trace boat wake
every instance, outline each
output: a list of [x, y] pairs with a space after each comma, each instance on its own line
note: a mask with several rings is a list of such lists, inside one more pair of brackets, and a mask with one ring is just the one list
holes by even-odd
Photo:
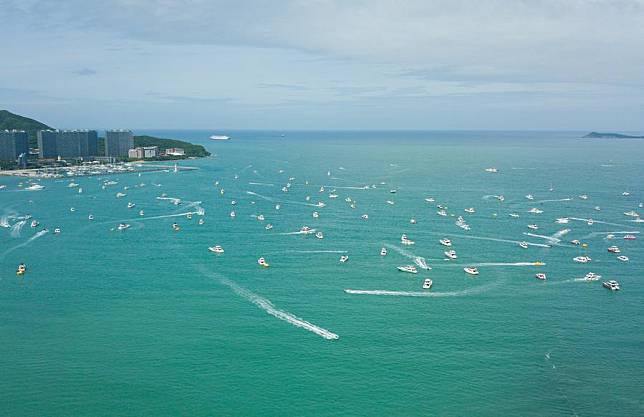
[[3, 252], [1, 257], [0, 258], [4, 258], [7, 255], [15, 250], [26, 246], [33, 242], [35, 240], [48, 233], [48, 232], [47, 228], [38, 232], [31, 237], [26, 241], [20, 244], [8, 249], [4, 252]]
[[285, 200], [280, 200], [262, 195], [251, 191], [246, 191], [246, 194], [256, 196], [260, 198], [270, 202], [295, 204], [314, 207], [318, 207], [316, 204], [300, 202], [299, 201]]
[[219, 281], [233, 290], [237, 294], [254, 304], [269, 314], [294, 326], [299, 327], [316, 334], [328, 340], [333, 340], [340, 339], [338, 335], [330, 331], [300, 318], [286, 311], [280, 310], [273, 305], [271, 301], [256, 294], [246, 289], [227, 279], [223, 278]]
[[442, 292], [436, 292], [426, 291], [422, 292], [414, 291], [377, 290], [363, 290], [345, 289], [344, 292], [348, 294], [357, 295], [393, 296], [412, 297], [455, 297], [479, 294], [484, 293], [497, 284], [490, 284], [488, 285], [484, 285], [460, 291]]
[[279, 233], [279, 235], [296, 235], [311, 234], [316, 232], [316, 229], [309, 229], [309, 231], [305, 231], [287, 232]]
[[427, 270], [431, 269], [427, 263], [425, 258], [416, 255], [404, 249], [392, 244], [387, 243], [383, 243], [383, 247], [384, 246], [408, 258], [413, 260], [416, 265], [421, 268]]
[[274, 184], [270, 183], [252, 182], [250, 182], [247, 184], [252, 185], [263, 186], [270, 187], [274, 187]]
[[[453, 234], [449, 236], [454, 236], [460, 238], [479, 240], [484, 240], [500, 242], [518, 244], [521, 242], [513, 240], [487, 237], [480, 236], [462, 235], [453, 235]], [[530, 246], [543, 247], [547, 248], [551, 246], [547, 244], [531, 243], [528, 243]], [[437, 232], [433, 234], [438, 234]]]
[[26, 220], [21, 220], [13, 225], [13, 226], [10, 233], [11, 237], [16, 238], [20, 237], [22, 228], [26, 224]]

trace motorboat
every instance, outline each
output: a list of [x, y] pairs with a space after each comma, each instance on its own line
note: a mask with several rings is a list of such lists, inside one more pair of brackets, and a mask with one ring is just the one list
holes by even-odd
[[624, 240], [635, 240], [636, 238], [636, 236], [631, 234], [628, 234], [623, 237]]
[[413, 274], [417, 274], [418, 273], [417, 268], [413, 265], [407, 265], [403, 266], [398, 266], [397, 268], [400, 272], [404, 272]]
[[384, 247], [382, 247], [380, 253], [381, 256], [386, 256], [387, 254], [387, 249]]
[[322, 186], [321, 188], [320, 186], [319, 193], [321, 193], [325, 192], [325, 188]]
[[215, 253], [220, 254], [224, 253], [224, 251], [223, 247], [219, 245], [215, 245], [215, 246], [210, 247], [207, 249], [211, 252]]
[[338, 198], [338, 194], [332, 193], [327, 196], [331, 199], [336, 199]]
[[622, 193], [622, 196], [630, 196], [630, 192], [625, 191], [625, 192]]
[[288, 187], [282, 187], [282, 188], [281, 190], [286, 193], [289, 191]]
[[583, 195], [579, 195], [579, 198], [583, 200], [587, 200], [588, 198], [588, 196], [584, 194]]
[[118, 227], [116, 228], [120, 231], [125, 230], [131, 227], [131, 225], [124, 223], [120, 223]]
[[575, 239], [573, 240], [571, 240], [570, 243], [574, 245], [581, 245], [581, 242], [579, 240]]
[[409, 239], [406, 234], [403, 234], [401, 237], [401, 244], [406, 245], [414, 245], [415, 243], [415, 242]]
[[237, 205], [237, 201], [235, 200], [231, 200], [231, 205], [233, 205], [233, 206]]
[[640, 217], [639, 213], [635, 212], [634, 210], [631, 210], [627, 212], [624, 212], [624, 215], [631, 217]]
[[598, 281], [601, 277], [601, 275], [599, 275], [593, 272], [590, 272], [586, 274], [583, 279], [586, 281]]
[[319, 218], [319, 213], [316, 211], [315, 210], [312, 214], [312, 217], [315, 218]]
[[451, 247], [452, 245], [452, 244], [451, 240], [447, 238], [444, 238], [439, 240], [440, 244], [444, 246]]
[[473, 267], [465, 267], [464, 270], [467, 274], [474, 275], [479, 275], [479, 272], [477, 268]]
[[177, 223], [173, 223], [172, 225], [172, 229], [175, 231], [180, 231], [180, 227]]
[[453, 260], [457, 259], [458, 257], [455, 251], [453, 250], [448, 250], [450, 251], [445, 251], [444, 254], [448, 259]]
[[24, 263], [20, 263], [17, 268], [16, 273], [16, 275], [20, 276], [25, 274], [26, 272], [26, 266]]
[[315, 233], [315, 237], [319, 239], [323, 239], [324, 237], [323, 233], [320, 231], [319, 231]]
[[30, 191], [39, 191], [45, 188], [45, 187], [39, 184], [33, 184], [25, 188], [25, 190]]
[[432, 285], [433, 285], [433, 281], [430, 279], [428, 278], [424, 280], [422, 287], [424, 289], [431, 289]]
[[623, 262], [628, 262], [629, 260], [629, 258], [628, 257], [624, 255], [621, 255], [617, 257], [617, 259]]
[[198, 221], [198, 225], [202, 225], [205, 224], [205, 220], [202, 218], [201, 217]]
[[529, 224], [531, 225], [526, 226], [532, 230], [537, 230], [539, 228], [538, 225], [534, 224]]
[[264, 221], [265, 219], [264, 215], [261, 214], [257, 216], [257, 220], [260, 221]]
[[602, 283], [603, 287], [604, 287], [612, 291], [618, 291], [620, 290], [620, 286], [618, 282], [614, 280], [610, 280]]
[[611, 240], [615, 238], [615, 235], [611, 233], [607, 235], [606, 234], [606, 239], [609, 240]]
[[607, 250], [608, 252], [615, 253], [617, 254], [621, 252], [619, 248], [616, 246], [610, 246]]
[[446, 217], [448, 215], [446, 211], [442, 209], [440, 210], [438, 210], [436, 214], [440, 216]]
[[396, 189], [392, 189], [389, 191], [392, 195], [393, 194], [397, 193], [397, 190]]
[[315, 231], [309, 227], [307, 226], [302, 226], [300, 230], [300, 233], [307, 234], [311, 234], [315, 233]]
[[93, 219], [94, 221], [94, 216], [93, 214], [89, 214], [88, 216], [88, 220], [92, 221]]
[[61, 229], [59, 228], [55, 228], [53, 232], [55, 234], [59, 234], [61, 233]]
[[230, 213], [230, 217], [233, 218], [237, 217], [236, 216], [236, 212], [235, 211], [231, 211]]
[[30, 225], [31, 225], [32, 228], [35, 228], [39, 226], [39, 222], [36, 220], [32, 220]]
[[417, 222], [415, 218], [411, 218], [410, 220], [410, 224], [416, 224]]
[[316, 206], [320, 208], [322, 208], [326, 207], [326, 204], [324, 202], [318, 201], [320, 202], [316, 203]]
[[471, 214], [475, 213], [475, 209], [472, 207], [468, 208], [466, 208], [463, 210], [467, 213], [470, 213]]
[[524, 197], [529, 200], [534, 200], [534, 196], [532, 194], [528, 194]]
[[386, 203], [390, 205], [395, 205], [395, 202], [391, 200], [387, 200]]
[[557, 218], [556, 221], [556, 223], [561, 224], [565, 224], [569, 223], [569, 218]]
[[498, 173], [498, 169], [494, 167], [489, 167], [491, 168], [487, 168], [486, 167], [485, 172], [492, 173]]
[[527, 249], [529, 246], [528, 242], [524, 241], [520, 242], [519, 241], [519, 246], [522, 248]]
[[275, 210], [280, 210], [281, 207], [280, 204], [276, 204], [275, 206]]
[[592, 226], [594, 224], [594, 220], [592, 219], [588, 219], [587, 221], [587, 225]]
[[601, 207], [597, 206], [595, 206], [594, 209], [596, 211], [601, 211]]
[[190, 220], [192, 219], [192, 213], [187, 213], [186, 216], [187, 219]]
[[368, 220], [369, 218], [368, 214], [364, 214], [360, 217], [364, 220]]
[[350, 258], [346, 255], [342, 255], [341, 257], [340, 255], [339, 261], [342, 263], [344, 263], [348, 261], [349, 259]]
[[532, 263], [534, 264], [532, 265], [537, 266], [545, 266], [545, 263], [541, 261], [536, 261]]
[[225, 141], [230, 140], [230, 137], [225, 135], [213, 135], [209, 137], [211, 140], [220, 141]]
[[578, 256], [573, 258], [574, 261], [580, 263], [587, 263], [591, 261], [592, 260], [590, 257], [586, 256]]
[[528, 211], [530, 212], [528, 213], [539, 214], [543, 213], [543, 210], [541, 210], [535, 207], [536, 208], [532, 208]]
[[259, 263], [257, 264], [264, 268], [266, 268], [270, 267], [270, 264], [264, 259], [266, 258], [260, 257], [257, 262]]
[[425, 201], [429, 203], [431, 203], [435, 202], [435, 199], [431, 197], [427, 197], [426, 199], [425, 197]]
[[502, 195], [498, 195], [494, 197], [501, 202], [503, 202], [505, 199], [506, 198]]
[[117, 192], [116, 194], [116, 198], [121, 198], [126, 196], [127, 194], [121, 192]]
[[535, 273], [535, 278], [539, 279], [540, 280], [544, 280], [544, 282], [547, 278], [546, 274], [544, 273], [537, 273], [536, 275]]

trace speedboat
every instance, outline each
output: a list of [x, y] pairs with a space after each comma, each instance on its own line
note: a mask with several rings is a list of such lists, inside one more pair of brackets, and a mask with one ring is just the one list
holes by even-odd
[[624, 240], [635, 240], [636, 238], [636, 236], [631, 234], [628, 234], [623, 237]]
[[452, 260], [457, 259], [457, 255], [455, 251], [453, 250], [448, 250], [450, 251], [445, 251], [444, 254], [446, 257]]
[[452, 244], [451, 240], [447, 238], [444, 238], [439, 240], [440, 244], [444, 246], [451, 247], [452, 245]]
[[556, 218], [556, 223], [561, 224], [565, 224], [569, 223], [569, 219], [567, 218], [558, 218], [557, 220]]
[[533, 230], [537, 230], [539, 227], [535, 224], [531, 224], [527, 226], [529, 228]]
[[485, 172], [492, 173], [498, 173], [498, 169], [494, 167], [489, 167], [491, 168], [487, 168], [486, 167]]
[[187, 219], [190, 220], [192, 219], [192, 213], [187, 213], [186, 216]]
[[335, 199], [338, 198], [338, 194], [332, 193], [327, 196], [331, 199]]
[[266, 268], [270, 267], [270, 264], [267, 263], [265, 259], [266, 258], [260, 257], [257, 262], [262, 267]]
[[387, 254], [387, 250], [384, 246], [382, 249], [381, 247], [380, 255], [382, 256], [386, 256]]
[[571, 240], [570, 243], [574, 245], [579, 245], [582, 243], [579, 240], [575, 239], [573, 240]]
[[175, 231], [180, 231], [180, 227], [177, 223], [173, 223], [172, 225], [172, 229]]
[[478, 269], [474, 267], [465, 267], [464, 270], [467, 273], [471, 275], [478, 275], [479, 273]]
[[522, 248], [527, 249], [529, 245], [528, 242], [523, 241], [519, 243], [519, 246]]
[[393, 194], [397, 193], [397, 190], [396, 189], [392, 189], [389, 191], [392, 195]]
[[267, 225], [266, 223], [265, 230], [271, 230], [273, 227], [273, 225], [269, 223]]
[[236, 216], [236, 212], [235, 211], [231, 211], [230, 213], [230, 217], [233, 218], [237, 217]]
[[128, 201], [127, 208], [130, 209], [132, 208], [135, 207], [135, 203], [129, 202]]
[[391, 200], [387, 200], [386, 203], [390, 205], [394, 205], [395, 203], [395, 202]]
[[437, 210], [437, 215], [442, 216], [444, 217], [448, 215], [446, 211], [444, 210], [439, 210], [438, 212]]
[[609, 251], [607, 252], [615, 253], [617, 254], [621, 252], [619, 248], [616, 246], [610, 246], [607, 250]]
[[319, 213], [316, 211], [315, 210], [312, 214], [312, 217], [315, 218], [319, 218]]
[[502, 202], [505, 200], [504, 196], [502, 195], [498, 195], [494, 197], [498, 198], [496, 199]]
[[586, 281], [598, 281], [601, 277], [602, 276], [594, 273], [594, 272], [590, 272], [586, 274], [583, 279]]
[[594, 220], [592, 219], [588, 219], [587, 221], [587, 225], [592, 226], [594, 224]]
[[424, 280], [422, 287], [424, 289], [431, 289], [432, 285], [433, 285], [433, 281], [430, 279], [428, 278]]
[[25, 190], [32, 191], [38, 191], [44, 189], [45, 187], [39, 184], [33, 184], [28, 187], [25, 188]]
[[592, 260], [590, 257], [586, 256], [578, 256], [572, 259], [575, 260], [573, 261], [580, 263], [587, 263], [591, 261]]
[[116, 198], [121, 198], [126, 196], [126, 194], [121, 192], [117, 192], [116, 194]]
[[625, 191], [625, 192], [622, 193], [622, 196], [630, 196], [630, 192]]
[[543, 210], [541, 210], [537, 208], [532, 208], [528, 211], [531, 213], [535, 214], [539, 214], [543, 213]]
[[413, 274], [417, 274], [418, 273], [417, 268], [413, 265], [407, 265], [403, 266], [398, 266], [397, 268], [400, 272], [404, 272]]
[[61, 229], [59, 228], [55, 228], [53, 233], [55, 234], [59, 234], [61, 233]]
[[601, 211], [601, 207], [597, 206], [595, 206], [594, 209], [596, 211]]
[[349, 259], [350, 258], [346, 255], [342, 255], [339, 260], [342, 263], [344, 263], [348, 261]]
[[32, 220], [31, 223], [31, 227], [34, 228], [38, 227], [39, 223], [38, 221], [34, 220]]
[[265, 219], [264, 215], [261, 214], [257, 216], [257, 220], [260, 221], [264, 221]]
[[315, 237], [319, 239], [323, 239], [324, 237], [323, 233], [321, 231], [317, 231], [319, 232], [316, 232]]
[[584, 194], [583, 195], [579, 195], [579, 198], [583, 200], [587, 200], [588, 198], [588, 196]]
[[435, 202], [435, 199], [431, 197], [427, 197], [426, 199], [425, 197], [425, 201], [430, 203]]
[[131, 225], [124, 223], [120, 223], [118, 227], [116, 228], [120, 231], [125, 230], [131, 227]]
[[360, 217], [363, 219], [366, 220], [370, 219], [369, 218], [368, 214], [364, 214]]
[[219, 254], [224, 253], [224, 249], [220, 245], [216, 245], [212, 247], [207, 248], [209, 249], [208, 250], [214, 253], [215, 253]]
[[325, 203], [320, 201], [320, 203], [319, 201], [316, 205], [317, 207], [322, 208], [326, 207], [326, 204]]
[[547, 278], [545, 273], [537, 273], [536, 275], [535, 273], [535, 278], [539, 279], [540, 280], [546, 280]]
[[529, 200], [534, 200], [534, 196], [532, 194], [528, 194], [524, 197]]
[[403, 234], [401, 237], [401, 244], [406, 245], [413, 245], [416, 243], [408, 238], [406, 234]]
[[410, 224], [415, 224], [417, 223], [416, 219], [412, 218], [410, 220]]
[[205, 222], [206, 221], [202, 218], [201, 217], [198, 221], [199, 226], [200, 225], [203, 225]]
[[465, 208], [464, 211], [471, 214], [475, 213], [475, 209], [472, 207], [468, 208]]
[[307, 234], [313, 234], [314, 232], [314, 230], [307, 226], [302, 226], [300, 230], [300, 233]]
[[20, 263], [17, 268], [16, 273], [18, 276], [24, 275], [26, 272], [26, 266], [24, 263]]
[[631, 217], [639, 217], [639, 214], [633, 210], [626, 212], [624, 212], [624, 215]]
[[617, 259], [623, 262], [628, 262], [629, 260], [629, 258], [628, 257], [624, 255], [621, 255], [617, 257]]
[[620, 290], [620, 286], [618, 282], [614, 280], [610, 280], [610, 281], [603, 282], [602, 285], [606, 288], [612, 291], [616, 291]]

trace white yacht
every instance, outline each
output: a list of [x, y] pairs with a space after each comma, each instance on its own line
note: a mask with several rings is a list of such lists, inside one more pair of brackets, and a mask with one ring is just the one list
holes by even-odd
[[529, 245], [528, 242], [524, 241], [520, 242], [519, 241], [519, 245], [521, 248], [528, 249]]
[[636, 212], [633, 210], [631, 210], [627, 212], [624, 212], [624, 215], [631, 217], [640, 217], [640, 215]]
[[561, 224], [568, 224], [569, 222], [569, 218], [557, 218], [556, 221], [556, 223]]
[[369, 218], [368, 214], [364, 214], [360, 217], [363, 219], [366, 220], [370, 219]]
[[94, 216], [93, 214], [89, 214], [88, 216], [88, 220], [92, 221], [93, 219], [94, 221]]
[[464, 270], [467, 273], [471, 275], [479, 275], [479, 272], [477, 268], [473, 267], [465, 267]]
[[635, 240], [636, 238], [636, 236], [632, 234], [628, 234], [623, 237], [624, 240]]
[[220, 254], [224, 253], [224, 251], [223, 247], [219, 245], [214, 245], [216, 246], [210, 247], [209, 246], [208, 250], [214, 253]]
[[237, 217], [236, 216], [236, 212], [235, 211], [231, 211], [230, 213], [230, 217], [233, 218]]
[[580, 263], [587, 263], [591, 261], [592, 260], [590, 257], [586, 256], [578, 256], [572, 259], [575, 260], [573, 261]]
[[437, 211], [437, 215], [445, 217], [448, 215], [446, 211], [444, 209], [440, 209], [442, 210]]
[[618, 282], [614, 280], [610, 280], [610, 281], [603, 282], [602, 285], [606, 288], [612, 291], [618, 291], [620, 290], [620, 286]]
[[486, 167], [485, 172], [492, 173], [498, 173], [498, 169], [494, 167], [489, 167], [491, 168], [487, 168]]
[[312, 217], [315, 218], [319, 218], [319, 213], [316, 211], [315, 210], [312, 214]]
[[544, 282], [547, 278], [546, 274], [544, 273], [537, 273], [536, 275], [535, 273], [535, 278], [539, 279], [540, 280], [544, 280]]
[[451, 240], [447, 238], [444, 238], [439, 240], [440, 244], [444, 246], [451, 247], [452, 245], [452, 244]]
[[38, 221], [34, 220], [32, 220], [31, 223], [31, 227], [34, 228], [38, 227], [39, 223]]
[[594, 272], [590, 272], [586, 274], [583, 279], [586, 281], [598, 281], [601, 277], [602, 276], [594, 273]]
[[267, 225], [266, 223], [265, 230], [271, 230], [273, 227], [273, 225], [269, 223]]
[[409, 239], [406, 234], [403, 234], [401, 237], [401, 244], [406, 245], [414, 245], [415, 243], [415, 242]]
[[28, 187], [25, 188], [25, 190], [32, 191], [38, 191], [44, 189], [45, 187], [39, 184], [33, 184]]
[[398, 266], [397, 268], [400, 272], [404, 272], [413, 274], [417, 274], [418, 273], [417, 268], [413, 265], [407, 265], [403, 266]]
[[416, 224], [417, 222], [415, 218], [411, 218], [410, 220], [410, 224]]
[[541, 210], [537, 208], [532, 208], [528, 211], [531, 213], [535, 214], [539, 214], [543, 213], [543, 210]]
[[133, 206], [134, 208], [136, 204], [131, 202], [128, 202], [127, 207], [129, 209], [133, 208]]
[[55, 228], [53, 232], [55, 234], [59, 234], [61, 233], [61, 229], [59, 228]]
[[530, 228], [532, 230], [537, 230], [539, 227], [535, 224], [531, 224], [526, 227]]
[[619, 248], [620, 247], [615, 246], [611, 246], [606, 250], [609, 252], [617, 254], [621, 252]]
[[384, 247], [382, 247], [380, 253], [381, 256], [386, 256], [387, 254], [387, 249]]
[[265, 217], [261, 214], [257, 216], [257, 220], [260, 221], [264, 221], [265, 219]]
[[475, 213], [475, 209], [472, 207], [468, 208], [466, 208], [463, 210], [467, 213], [470, 213], [471, 214]]
[[448, 259], [453, 260], [457, 259], [458, 257], [455, 251], [453, 250], [448, 250], [450, 251], [445, 251], [444, 254]]
[[209, 137], [211, 138], [209, 139], [219, 141], [225, 141], [230, 140], [230, 137], [225, 135], [213, 135]]
[[131, 225], [124, 223], [122, 223], [116, 228], [121, 231], [124, 230], [125, 230], [131, 227]]
[[320, 231], [319, 231], [315, 233], [315, 237], [319, 239], [323, 239], [324, 237], [323, 233]]
[[265, 259], [266, 258], [260, 257], [257, 262], [261, 267], [268, 268], [270, 266]]
[[529, 200], [534, 200], [534, 196], [532, 194], [528, 194], [524, 197]]
[[422, 287], [424, 289], [431, 289], [432, 285], [433, 285], [433, 281], [430, 279], [428, 278], [424, 280]]
[[331, 199], [335, 199], [338, 198], [338, 194], [332, 193], [327, 196]]
[[629, 260], [629, 258], [628, 257], [624, 255], [621, 255], [617, 257], [617, 259], [623, 262], [628, 262]]
[[342, 255], [339, 260], [342, 263], [344, 263], [348, 261], [349, 259], [350, 258], [346, 255]]

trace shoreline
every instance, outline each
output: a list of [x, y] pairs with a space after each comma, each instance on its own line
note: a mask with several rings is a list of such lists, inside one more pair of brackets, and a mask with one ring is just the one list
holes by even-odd
[[177, 164], [169, 165], [156, 164], [143, 161], [137, 161], [135, 162], [126, 162], [110, 164], [80, 165], [81, 166], [61, 167], [33, 168], [10, 170], [0, 170], [0, 176], [41, 179], [52, 179], [69, 178], [85, 176], [113, 175], [120, 174], [132, 174], [146, 172], [153, 172], [174, 170], [176, 165], [176, 171], [193, 171], [200, 168], [188, 166], [181, 166]]

